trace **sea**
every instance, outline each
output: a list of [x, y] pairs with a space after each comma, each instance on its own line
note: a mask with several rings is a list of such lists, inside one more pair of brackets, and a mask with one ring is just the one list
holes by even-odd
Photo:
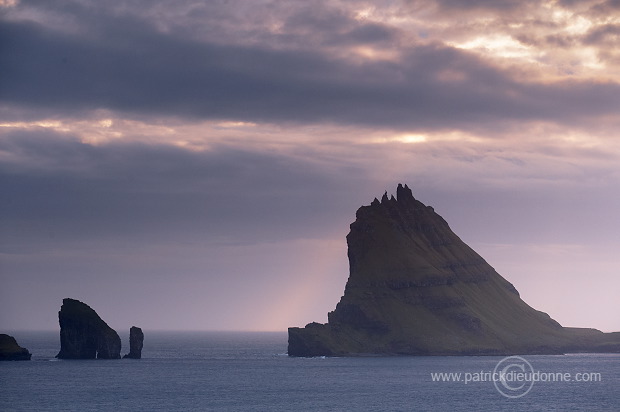
[[[59, 350], [59, 332], [13, 332], [13, 336], [34, 355], [31, 361], [0, 362], [0, 411], [413, 411], [620, 411], [620, 354], [583, 354], [556, 356], [488, 357], [341, 357], [295, 358], [287, 356], [287, 336], [285, 332], [150, 332], [146, 330], [141, 360], [58, 360], [54, 357]], [[123, 336], [124, 353], [128, 352], [128, 336]]]

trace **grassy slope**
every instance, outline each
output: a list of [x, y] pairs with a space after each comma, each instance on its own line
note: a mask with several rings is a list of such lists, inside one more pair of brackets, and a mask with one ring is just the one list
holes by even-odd
[[344, 295], [326, 326], [315, 326], [312, 330], [294, 329], [292, 335], [303, 339], [304, 333], [315, 346], [327, 348], [327, 354], [351, 354], [366, 353], [389, 354], [456, 354], [559, 353], [568, 349], [577, 351], [592, 348], [620, 348], [620, 336], [587, 329], [563, 328], [546, 314], [532, 308], [521, 300], [516, 289], [452, 232], [447, 223], [431, 209], [406, 194], [397, 201], [387, 199], [359, 209], [348, 238], [351, 271]]

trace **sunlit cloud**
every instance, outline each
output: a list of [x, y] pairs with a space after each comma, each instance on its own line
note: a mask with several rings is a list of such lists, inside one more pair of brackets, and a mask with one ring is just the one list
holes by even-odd
[[533, 58], [537, 53], [532, 51], [532, 48], [524, 45], [511, 37], [506, 35], [495, 35], [493, 36], [482, 36], [461, 44], [455, 43], [451, 44], [455, 47], [465, 49], [478, 51], [484, 53], [489, 53], [500, 57], [515, 58]]
[[366, 7], [366, 8], [358, 10], [354, 12], [354, 18], [357, 20], [366, 20], [370, 18], [373, 14], [374, 8], [372, 7]]
[[18, 5], [19, 1], [20, 0], [0, 0], [0, 7], [14, 7]]
[[570, 34], [575, 35], [582, 35], [586, 33], [591, 29], [594, 24], [593, 22], [582, 16], [576, 16], [576, 17], [569, 19], [566, 25], [564, 30]]
[[64, 128], [62, 121], [52, 120], [39, 120], [41, 121], [27, 122], [14, 122], [0, 123], [0, 127], [8, 129], [27, 129], [36, 127], [47, 128], [55, 129], [61, 131], [68, 131], [71, 129]]
[[368, 60], [373, 61], [397, 61], [400, 54], [395, 51], [391, 50], [380, 49], [367, 46], [360, 46], [352, 49], [353, 54], [354, 54]]
[[253, 127], [257, 125], [256, 123], [250, 122], [230, 121], [226, 122], [221, 122], [216, 125], [222, 128], [236, 128], [249, 127]]
[[423, 135], [404, 135], [400, 137], [399, 136], [398, 140], [404, 143], [420, 143], [425, 142], [427, 141], [427, 137]]
[[429, 138], [425, 135], [417, 134], [405, 134], [401, 135], [398, 135], [390, 137], [381, 137], [372, 139], [371, 142], [376, 143], [395, 143], [393, 142], [409, 144], [422, 143], [426, 142]]
[[113, 123], [113, 120], [111, 119], [104, 119], [100, 121], [99, 122], [100, 126], [105, 127], [103, 128], [108, 128], [112, 127]]

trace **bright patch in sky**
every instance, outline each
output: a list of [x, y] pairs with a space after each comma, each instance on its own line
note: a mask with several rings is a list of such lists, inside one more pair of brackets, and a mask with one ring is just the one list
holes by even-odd
[[403, 143], [420, 143], [425, 142], [427, 141], [427, 137], [423, 135], [409, 134], [410, 135], [405, 135], [397, 137], [395, 140], [396, 140]]
[[487, 52], [500, 57], [513, 58], [518, 58], [533, 57], [536, 53], [529, 47], [522, 44], [511, 37], [506, 35], [494, 35], [490, 36], [481, 36], [461, 44], [454, 43], [455, 48], [470, 49], [483, 52]]

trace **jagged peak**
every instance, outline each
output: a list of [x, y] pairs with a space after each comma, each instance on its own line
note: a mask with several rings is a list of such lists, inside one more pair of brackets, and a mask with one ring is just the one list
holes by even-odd
[[375, 197], [370, 205], [375, 206], [391, 204], [398, 202], [407, 202], [415, 200], [412, 193], [411, 189], [405, 184], [399, 183], [397, 187], [396, 193], [396, 197], [393, 195], [388, 195], [387, 189], [383, 194], [380, 201]]
[[385, 204], [387, 203], [389, 199], [388, 198], [387, 192], [386, 190], [381, 199], [381, 204]]
[[397, 193], [396, 191], [398, 201], [413, 200], [414, 198], [411, 189], [405, 183], [404, 187], [400, 182], [397, 187]]

